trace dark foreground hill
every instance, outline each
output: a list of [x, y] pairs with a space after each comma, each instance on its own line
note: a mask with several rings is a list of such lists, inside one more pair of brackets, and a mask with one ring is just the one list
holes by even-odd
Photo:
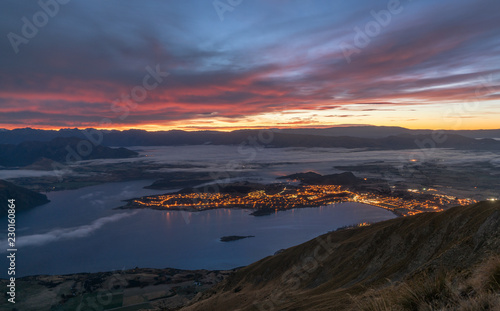
[[286, 250], [241, 269], [183, 309], [187, 311], [246, 310], [491, 310], [500, 310], [500, 256], [500, 202], [484, 202], [471, 206], [453, 208], [441, 213], [428, 213], [386, 221], [369, 226], [332, 232], [300, 245]]
[[32, 141], [23, 142], [16, 145], [10, 144], [0, 144], [0, 166], [10, 167], [15, 166], [24, 166], [45, 162], [55, 161], [63, 163], [72, 162], [82, 160], [117, 158], [125, 158], [137, 156], [137, 152], [129, 150], [125, 148], [112, 148], [99, 145], [93, 145], [86, 141], [86, 145], [83, 145], [82, 139], [74, 137], [65, 138], [61, 137], [52, 140], [48, 142]]
[[15, 199], [16, 212], [20, 212], [50, 202], [45, 195], [17, 186], [9, 182], [0, 179], [0, 217], [6, 216], [8, 213], [8, 200]]

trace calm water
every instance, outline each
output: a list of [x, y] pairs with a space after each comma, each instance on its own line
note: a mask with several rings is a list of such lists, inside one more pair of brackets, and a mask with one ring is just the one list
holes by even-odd
[[[316, 208], [297, 209], [262, 217], [250, 216], [248, 210], [226, 209], [192, 213], [176, 211], [134, 210], [112, 210], [123, 204], [122, 200], [134, 197], [166, 192], [142, 189], [153, 181], [134, 181], [121, 183], [112, 183], [75, 190], [49, 193], [51, 203], [17, 215], [17, 276], [40, 274], [61, 274], [103, 271], [137, 267], [196, 269], [227, 269], [250, 264], [281, 249], [299, 244], [341, 226], [367, 221], [374, 222], [394, 218], [393, 214], [383, 209], [356, 203], [346, 203]], [[227, 235], [252, 235], [256, 237], [232, 242], [219, 242], [220, 237]], [[8, 267], [5, 256], [6, 240], [1, 239], [1, 267]], [[0, 223], [2, 237], [6, 237], [7, 218], [1, 218]], [[6, 269], [0, 269], [0, 277], [4, 278], [8, 275]]]

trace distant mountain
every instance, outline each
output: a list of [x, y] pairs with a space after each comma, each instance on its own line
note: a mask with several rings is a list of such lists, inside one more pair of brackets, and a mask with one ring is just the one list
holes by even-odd
[[[301, 129], [284, 129], [280, 131], [283, 133], [328, 136], [348, 136], [366, 138], [382, 138], [390, 136], [395, 136], [403, 134], [420, 135], [431, 134], [435, 131], [431, 130], [413, 130], [401, 127], [375, 126], [348, 126], [344, 127], [319, 128]], [[448, 130], [438, 131], [444, 134], [452, 134], [459, 135], [471, 138], [500, 138], [500, 129], [495, 130]]]
[[0, 144], [17, 144], [28, 141], [47, 141], [47, 142], [59, 137], [72, 137], [85, 138], [82, 131], [77, 129], [46, 130], [42, 130], [27, 128], [19, 128], [21, 129], [7, 130], [0, 131]]
[[484, 202], [472, 206], [458, 207], [439, 213], [427, 213], [385, 221], [368, 226], [340, 230], [323, 235], [308, 242], [279, 252], [241, 269], [213, 288], [196, 298], [181, 311], [256, 310], [487, 310], [500, 310], [500, 273], [500, 203]]
[[9, 182], [0, 179], [0, 217], [5, 217], [8, 213], [8, 199], [15, 199], [16, 213], [24, 211], [35, 207], [41, 205], [48, 203], [49, 201], [45, 195], [32, 191], [22, 187], [17, 186]]
[[428, 148], [446, 148], [466, 150], [500, 150], [500, 142], [492, 139], [475, 139], [453, 134], [448, 134], [437, 137], [435, 134], [418, 134], [420, 135], [404, 134], [380, 138], [367, 138], [340, 136], [317, 136], [297, 134], [285, 134], [277, 133], [270, 145], [277, 147], [318, 147], [357, 148], [365, 148], [385, 150], [417, 149]]
[[[11, 167], [15, 167], [32, 165], [37, 166], [47, 166], [50, 160], [64, 163], [68, 160], [73, 161], [80, 159], [84, 160], [95, 159], [120, 158], [125, 158], [137, 156], [137, 152], [129, 150], [125, 148], [112, 148], [99, 145], [92, 147], [89, 155], [77, 153], [79, 144], [82, 140], [75, 137], [64, 138], [60, 137], [47, 142], [35, 141], [28, 141], [16, 145], [10, 144], [4, 144], [0, 145], [0, 166]], [[85, 148], [84, 153], [89, 152]]]
[[432, 132], [431, 130], [411, 130], [406, 128], [400, 127], [372, 126], [338, 126], [340, 127], [322, 128], [314, 128], [284, 129], [280, 132], [291, 134], [313, 135], [326, 136], [345, 136], [367, 138], [380, 138], [403, 134], [428, 134]]
[[[169, 131], [148, 132], [143, 130], [109, 131], [99, 133], [102, 138], [102, 146], [171, 146], [211, 144], [216, 145], [238, 145], [251, 147], [256, 144], [269, 147], [328, 147], [351, 148], [367, 148], [387, 150], [427, 148], [448, 148], [470, 150], [500, 150], [500, 142], [493, 139], [500, 136], [500, 130], [484, 131], [447, 131], [436, 133], [429, 130], [412, 130], [395, 127], [344, 127], [324, 129], [287, 129], [279, 130], [275, 129], [264, 132], [257, 130], [240, 130], [229, 132], [205, 131], [188, 132], [175, 130]], [[0, 131], [0, 143], [22, 143], [27, 139], [41, 141], [70, 136], [86, 140], [89, 133], [96, 133], [96, 130], [86, 130], [68, 129], [56, 131], [47, 131], [28, 129], [19, 129], [10, 131]], [[475, 139], [476, 135], [486, 139]]]

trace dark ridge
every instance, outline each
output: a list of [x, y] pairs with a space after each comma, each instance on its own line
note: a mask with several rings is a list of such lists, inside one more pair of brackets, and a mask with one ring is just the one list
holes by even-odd
[[99, 145], [92, 145], [87, 141], [87, 145], [91, 145], [91, 149], [89, 154], [81, 154], [77, 151], [84, 149], [84, 153], [88, 153], [86, 147], [78, 146], [82, 139], [75, 137], [66, 138], [58, 137], [48, 142], [32, 141], [23, 142], [16, 145], [10, 144], [6, 144], [0, 145], [0, 166], [11, 167], [19, 167], [33, 165], [37, 166], [41, 164], [46, 166], [48, 160], [55, 161], [62, 163], [71, 162], [82, 160], [121, 158], [135, 157], [139, 153], [123, 148], [112, 148]]
[[30, 209], [50, 202], [46, 196], [42, 194], [17, 186], [9, 182], [0, 179], [0, 218], [8, 215], [9, 204], [8, 200], [14, 199], [15, 208], [16, 212], [22, 212]]

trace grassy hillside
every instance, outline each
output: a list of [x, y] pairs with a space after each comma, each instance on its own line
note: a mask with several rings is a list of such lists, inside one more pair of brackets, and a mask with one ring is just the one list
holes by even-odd
[[245, 267], [182, 309], [186, 311], [234, 310], [437, 310], [442, 308], [457, 310], [500, 310], [499, 285], [500, 258], [500, 202], [483, 202], [472, 206], [453, 208], [441, 213], [428, 213], [386, 221], [369, 226], [332, 232]]

